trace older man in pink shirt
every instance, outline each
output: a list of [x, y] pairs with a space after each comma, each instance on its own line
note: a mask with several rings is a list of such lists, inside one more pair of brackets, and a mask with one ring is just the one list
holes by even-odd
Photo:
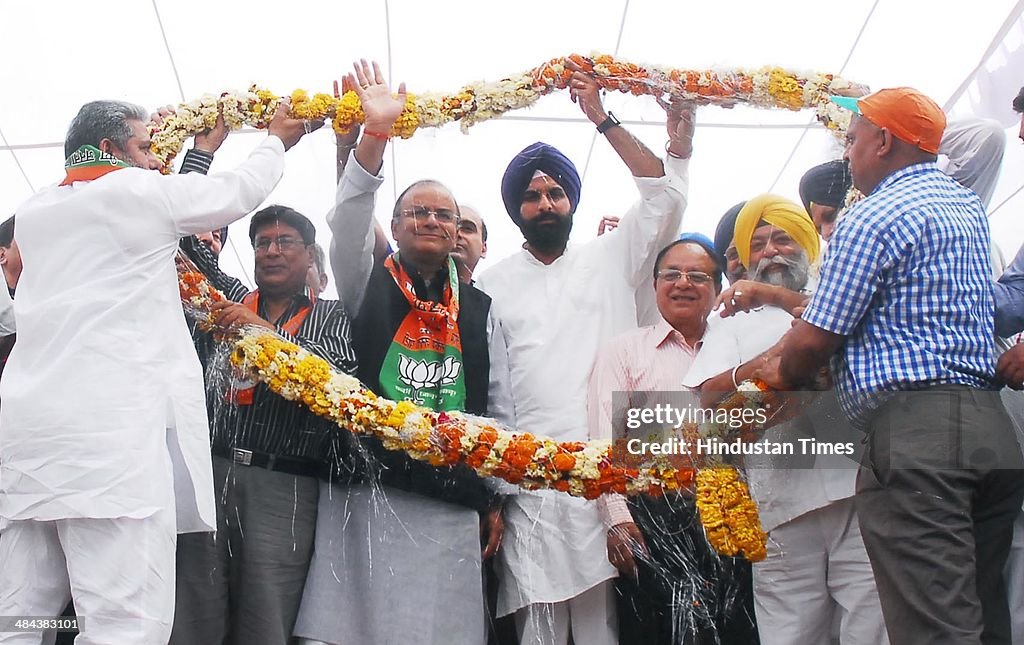
[[[643, 497], [629, 502], [619, 495], [605, 495], [599, 501], [599, 509], [608, 529], [608, 558], [618, 569], [620, 644], [679, 644], [696, 635], [698, 642], [714, 642], [716, 633], [721, 642], [752, 642], [756, 631], [749, 608], [749, 567], [711, 554], [690, 499], [678, 495], [657, 499]], [[682, 408], [687, 400], [681, 384], [701, 346], [708, 316], [721, 289], [724, 260], [714, 249], [713, 243], [701, 234], [686, 234], [659, 252], [654, 267], [654, 295], [662, 319], [657, 324], [628, 332], [609, 341], [600, 352], [591, 375], [587, 400], [591, 437], [603, 439], [623, 436], [623, 401], [631, 408], [653, 408], [656, 402]], [[621, 401], [615, 393], [627, 393]]]

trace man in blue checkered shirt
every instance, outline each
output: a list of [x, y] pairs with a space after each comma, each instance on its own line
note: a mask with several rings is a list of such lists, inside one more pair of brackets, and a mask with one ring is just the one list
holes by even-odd
[[1023, 460], [1012, 426], [993, 383], [995, 375], [993, 306], [988, 222], [979, 197], [939, 171], [935, 161], [946, 118], [933, 100], [910, 88], [895, 88], [859, 99], [833, 98], [834, 102], [854, 112], [845, 152], [856, 187], [868, 197], [851, 209], [839, 224], [825, 258], [817, 291], [799, 320], [781, 342], [759, 358], [738, 368], [737, 378], [759, 378], [778, 389], [792, 389], [811, 380], [830, 359], [839, 399], [852, 422], [867, 433], [868, 448], [858, 480], [857, 514], [876, 578], [890, 641], [897, 644], [1012, 643], [1002, 571], [1012, 536], [1012, 524], [1024, 498]]

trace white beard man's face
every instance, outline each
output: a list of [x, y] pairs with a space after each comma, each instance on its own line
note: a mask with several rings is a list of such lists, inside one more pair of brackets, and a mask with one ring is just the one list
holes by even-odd
[[759, 262], [750, 272], [750, 280], [783, 287], [794, 292], [798, 292], [806, 286], [810, 272], [810, 264], [806, 253], [801, 249], [796, 256], [777, 255], [771, 258], [762, 258]]

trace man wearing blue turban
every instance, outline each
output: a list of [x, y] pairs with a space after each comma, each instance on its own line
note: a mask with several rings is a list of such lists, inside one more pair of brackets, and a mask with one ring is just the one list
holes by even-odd
[[[480, 277], [477, 286], [489, 294], [507, 344], [518, 430], [552, 437], [560, 441], [581, 441], [590, 438], [587, 421], [587, 382], [599, 347], [613, 336], [637, 327], [636, 289], [648, 290], [656, 252], [677, 238], [686, 201], [688, 158], [691, 152], [692, 112], [672, 108], [668, 117], [668, 157], [664, 162], [626, 131], [602, 106], [597, 81], [571, 64], [570, 95], [611, 144], [633, 175], [642, 199], [622, 218], [619, 227], [583, 245], [569, 245], [572, 219], [581, 199], [581, 181], [574, 164], [553, 146], [539, 142], [526, 147], [510, 163], [501, 183], [504, 205], [526, 240], [522, 251], [494, 266]], [[614, 522], [600, 504], [554, 491], [521, 491], [510, 497], [505, 510], [506, 531], [496, 565], [501, 581], [498, 603], [498, 615], [514, 614], [521, 643], [564, 645], [571, 635], [574, 642], [601, 645], [618, 643], [613, 578], [618, 574], [608, 558], [609, 548], [624, 548], [608, 533]]]

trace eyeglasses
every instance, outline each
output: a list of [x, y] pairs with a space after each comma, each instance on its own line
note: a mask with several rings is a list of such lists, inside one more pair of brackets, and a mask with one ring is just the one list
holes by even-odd
[[685, 276], [690, 283], [694, 285], [702, 285], [710, 283], [713, 279], [712, 275], [699, 271], [682, 271], [675, 269], [664, 269], [657, 272], [657, 278], [669, 282], [675, 283]]
[[457, 213], [448, 209], [431, 209], [424, 207], [414, 207], [409, 209], [404, 210], [400, 213], [403, 217], [412, 218], [419, 222], [426, 222], [432, 214], [438, 222], [444, 224], [448, 224], [456, 222], [459, 219]]
[[306, 245], [303, 239], [286, 236], [280, 236], [276, 238], [257, 238], [254, 244], [255, 252], [264, 253], [268, 252], [272, 244], [276, 244], [279, 252], [285, 253], [300, 247], [305, 247]]

